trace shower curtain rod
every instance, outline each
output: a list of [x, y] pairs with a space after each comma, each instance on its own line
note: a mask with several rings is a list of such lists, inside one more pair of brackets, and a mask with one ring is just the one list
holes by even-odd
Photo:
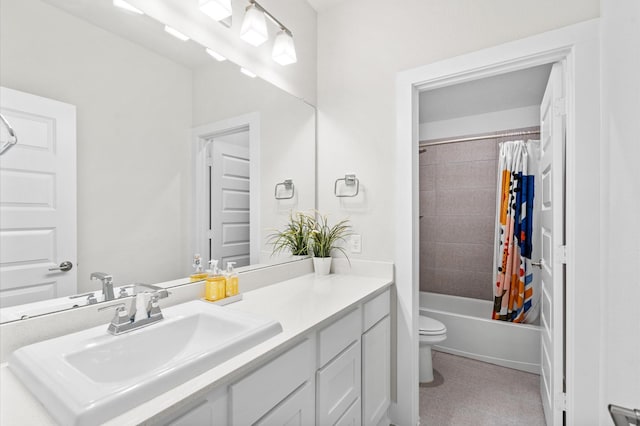
[[419, 144], [420, 152], [424, 152], [423, 148], [430, 146], [453, 143], [492, 139], [494, 138], [511, 137], [533, 135], [539, 135], [541, 131], [537, 130], [529, 130], [531, 131], [511, 132], [507, 132], [495, 134], [489, 134], [477, 136], [465, 137], [450, 139], [434, 141], [432, 142], [428, 141], [420, 142]]

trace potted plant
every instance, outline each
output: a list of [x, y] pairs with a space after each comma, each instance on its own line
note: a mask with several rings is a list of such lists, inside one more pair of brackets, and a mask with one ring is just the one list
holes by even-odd
[[342, 220], [332, 226], [329, 225], [327, 216], [318, 214], [316, 218], [309, 216], [310, 244], [313, 255], [314, 268], [317, 275], [325, 275], [329, 274], [332, 260], [331, 254], [333, 250], [337, 250], [343, 253], [348, 260], [347, 254], [343, 247], [339, 246], [338, 243], [345, 240], [351, 233], [351, 227], [347, 219]]
[[289, 216], [289, 220], [282, 231], [277, 230], [269, 236], [269, 243], [273, 245], [272, 254], [276, 254], [288, 251], [293, 256], [309, 256], [310, 227], [309, 215], [302, 212], [291, 212]]

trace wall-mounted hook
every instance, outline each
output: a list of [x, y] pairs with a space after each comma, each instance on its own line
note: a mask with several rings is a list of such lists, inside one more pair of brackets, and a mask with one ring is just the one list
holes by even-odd
[[[295, 187], [293, 183], [292, 179], [287, 179], [282, 182], [275, 185], [274, 195], [276, 200], [280, 200], [293, 199], [295, 192]], [[290, 192], [288, 196], [279, 196], [279, 187], [283, 187], [285, 192]]]
[[[336, 179], [334, 186], [334, 193], [336, 197], [356, 197], [359, 193], [359, 180], [355, 174], [346, 174], [344, 178], [340, 178]], [[346, 187], [353, 187], [352, 192], [346, 194], [338, 193], [338, 185], [340, 181], [343, 181]]]

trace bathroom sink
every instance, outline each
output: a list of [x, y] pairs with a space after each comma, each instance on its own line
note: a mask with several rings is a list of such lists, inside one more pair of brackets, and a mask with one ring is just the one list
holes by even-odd
[[16, 350], [9, 359], [9, 367], [24, 384], [42, 403], [61, 425], [85, 425], [102, 423], [190, 379], [281, 332], [282, 328], [278, 322], [198, 300], [163, 309], [164, 319], [158, 323], [118, 336], [107, 333], [107, 324], [34, 344]]

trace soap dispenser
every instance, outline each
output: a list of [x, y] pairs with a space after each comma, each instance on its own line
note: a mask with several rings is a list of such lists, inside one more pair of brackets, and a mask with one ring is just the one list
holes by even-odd
[[236, 262], [227, 262], [227, 269], [225, 273], [226, 283], [226, 296], [228, 297], [236, 295], [239, 293], [239, 279], [238, 274], [234, 271], [234, 266]]
[[203, 272], [202, 264], [202, 260], [200, 254], [195, 254], [194, 257], [193, 263], [192, 265], [195, 269], [194, 273], [190, 275], [190, 282], [194, 282], [199, 281], [206, 279], [208, 274], [205, 272]]
[[209, 261], [210, 268], [208, 271], [208, 275], [206, 279], [205, 290], [205, 299], [209, 301], [216, 301], [224, 298], [226, 291], [226, 280], [224, 275], [222, 275], [220, 270], [217, 265], [219, 260], [213, 259]]

